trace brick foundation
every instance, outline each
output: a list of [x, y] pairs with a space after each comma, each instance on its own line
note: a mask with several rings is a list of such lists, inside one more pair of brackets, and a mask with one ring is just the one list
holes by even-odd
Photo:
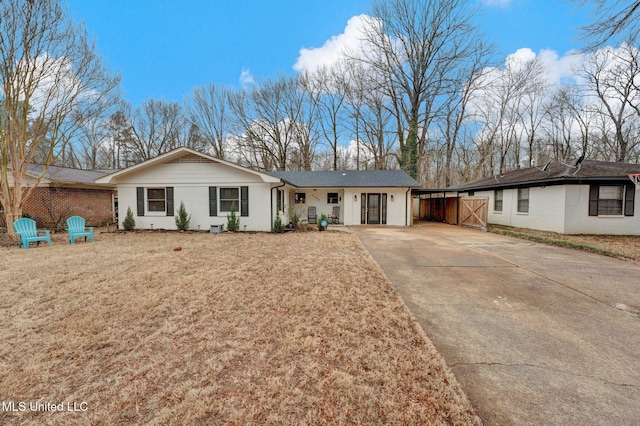
[[[23, 207], [23, 212], [36, 221], [39, 229], [64, 229], [66, 219], [71, 216], [77, 215], [85, 218], [87, 226], [102, 226], [113, 222], [114, 213], [112, 197], [115, 191], [104, 189], [88, 189], [53, 187], [40, 187], [35, 189]], [[5, 226], [4, 213], [0, 219], [0, 226]]]

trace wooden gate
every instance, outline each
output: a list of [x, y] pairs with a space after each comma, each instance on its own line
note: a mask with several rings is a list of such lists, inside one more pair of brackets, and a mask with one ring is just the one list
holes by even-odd
[[487, 229], [488, 205], [488, 197], [460, 197], [460, 211], [459, 222], [461, 225], [468, 226], [485, 230]]

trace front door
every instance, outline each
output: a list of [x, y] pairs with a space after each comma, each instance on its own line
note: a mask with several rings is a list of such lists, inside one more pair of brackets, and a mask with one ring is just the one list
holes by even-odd
[[370, 194], [362, 193], [361, 196], [361, 224], [386, 224], [386, 202], [387, 194], [371, 193]]
[[380, 224], [380, 194], [367, 194], [367, 224]]

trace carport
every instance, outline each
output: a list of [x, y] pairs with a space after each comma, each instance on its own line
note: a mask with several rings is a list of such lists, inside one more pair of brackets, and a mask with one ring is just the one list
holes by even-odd
[[487, 229], [488, 207], [488, 197], [475, 197], [472, 192], [449, 191], [446, 189], [419, 189], [412, 191], [414, 198], [417, 202], [414, 205], [414, 216], [421, 220], [457, 225], [469, 226], [474, 228]]

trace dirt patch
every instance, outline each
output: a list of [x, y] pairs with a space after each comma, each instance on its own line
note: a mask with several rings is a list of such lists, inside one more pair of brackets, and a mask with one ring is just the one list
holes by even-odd
[[[57, 244], [32, 249], [0, 248], [0, 379], [3, 401], [26, 402], [27, 411], [0, 412], [1, 424], [128, 424], [133, 423], [186, 424], [476, 424], [480, 422], [452, 374], [372, 258], [354, 234], [326, 232], [274, 234], [204, 234], [174, 233], [97, 234], [95, 243]], [[87, 411], [68, 412], [29, 411], [29, 403], [47, 404], [74, 403]]]
[[508, 233], [513, 236], [528, 236], [540, 238], [541, 242], [554, 243], [569, 243], [567, 244], [559, 244], [579, 249], [586, 250], [615, 257], [619, 257], [636, 262], [640, 262], [640, 236], [593, 235], [566, 235], [553, 232], [503, 226], [495, 225], [491, 225], [489, 230]]

